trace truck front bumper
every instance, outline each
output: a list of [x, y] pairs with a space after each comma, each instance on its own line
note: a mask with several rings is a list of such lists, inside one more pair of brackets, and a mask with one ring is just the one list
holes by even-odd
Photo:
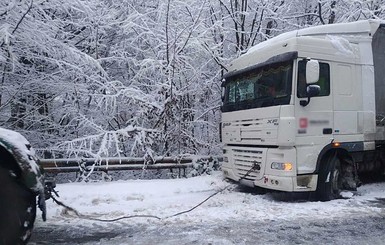
[[251, 187], [260, 187], [273, 190], [289, 192], [298, 192], [315, 191], [317, 184], [318, 176], [314, 174], [302, 175], [293, 177], [289, 176], [263, 175], [263, 178], [254, 180], [240, 178], [236, 175], [232, 169], [225, 166], [223, 166], [222, 169], [225, 177], [233, 180], [238, 182], [243, 185]]

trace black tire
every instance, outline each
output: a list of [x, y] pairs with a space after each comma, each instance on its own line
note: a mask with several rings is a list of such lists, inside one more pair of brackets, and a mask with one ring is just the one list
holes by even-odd
[[30, 238], [36, 215], [36, 195], [24, 186], [18, 182], [16, 178], [11, 176], [9, 171], [1, 167], [0, 168], [0, 245], [13, 245], [26, 244]]
[[341, 165], [340, 161], [337, 156], [329, 156], [326, 160], [321, 166], [319, 173], [318, 179], [317, 190], [317, 199], [321, 201], [328, 201], [342, 197], [341, 196], [342, 185], [341, 178]]

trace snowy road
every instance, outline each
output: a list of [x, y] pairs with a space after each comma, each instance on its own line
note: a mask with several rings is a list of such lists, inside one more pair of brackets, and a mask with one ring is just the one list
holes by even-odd
[[288, 201], [287, 195], [270, 194], [260, 195], [231, 186], [191, 212], [170, 218], [163, 218], [181, 211], [187, 210], [199, 203], [212, 194], [230, 184], [222, 180], [220, 172], [210, 176], [204, 176], [187, 179], [159, 180], [139, 180], [97, 183], [75, 183], [58, 185], [62, 201], [75, 208], [81, 213], [101, 218], [108, 219], [129, 215], [138, 215], [149, 214], [159, 216], [162, 220], [147, 218], [127, 219], [112, 223], [108, 223], [79, 219], [53, 203], [48, 201], [49, 219], [45, 224], [38, 217], [30, 244], [176, 244], [314, 244], [314, 242], [326, 244], [385, 244], [385, 183], [376, 183], [363, 185], [354, 196], [349, 199], [336, 200], [324, 203], [318, 202]]

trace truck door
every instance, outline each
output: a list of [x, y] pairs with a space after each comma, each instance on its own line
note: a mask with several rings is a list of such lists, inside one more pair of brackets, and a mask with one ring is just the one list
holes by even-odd
[[[295, 106], [296, 130], [297, 164], [298, 174], [305, 173], [311, 173], [315, 171], [316, 161], [320, 148], [331, 142], [333, 131], [333, 101], [330, 89], [330, 63], [319, 61], [320, 70], [319, 80], [314, 84], [320, 86], [320, 93], [316, 96], [310, 98], [310, 102], [306, 106], [301, 105], [301, 101], [308, 101], [306, 89], [308, 85], [306, 83], [306, 59], [298, 60], [297, 67], [297, 82], [295, 88]], [[317, 145], [320, 147], [313, 147]]]

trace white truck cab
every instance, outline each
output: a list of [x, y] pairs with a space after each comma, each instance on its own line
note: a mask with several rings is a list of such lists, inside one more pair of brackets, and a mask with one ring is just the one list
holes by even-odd
[[359, 182], [358, 174], [367, 172], [384, 173], [385, 158], [385, 23], [377, 20], [365, 20], [356, 22], [318, 26], [285, 33], [257, 45], [231, 63], [222, 83], [223, 95], [221, 134], [224, 155], [223, 172], [226, 177], [245, 185], [290, 192], [317, 191], [319, 200], [329, 200], [339, 197], [341, 190], [355, 190]]

